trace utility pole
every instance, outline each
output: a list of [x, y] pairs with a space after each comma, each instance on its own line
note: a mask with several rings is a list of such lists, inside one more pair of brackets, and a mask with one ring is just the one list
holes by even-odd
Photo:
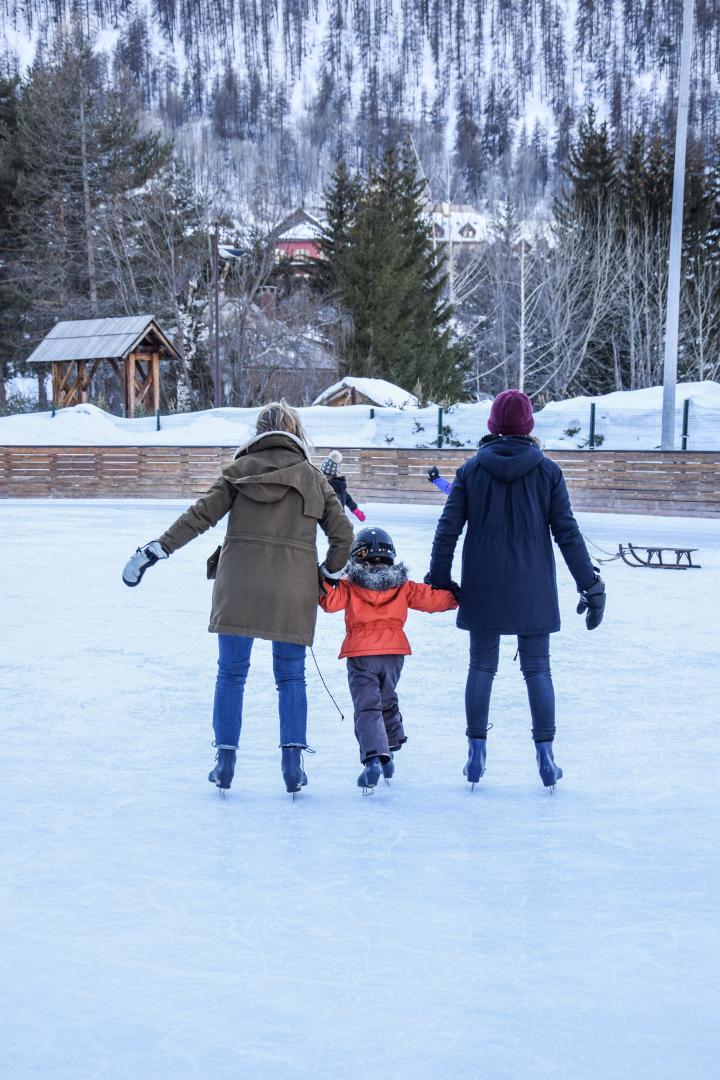
[[214, 385], [215, 389], [214, 400], [215, 408], [220, 408], [222, 404], [222, 395], [220, 361], [220, 332], [219, 309], [219, 223], [216, 219], [214, 224], [212, 262], [213, 292], [213, 299], [214, 313], [213, 317], [214, 331], [213, 339], [214, 355]]
[[666, 450], [675, 450], [675, 407], [677, 372], [683, 219], [690, 71], [692, 52], [693, 22], [693, 0], [684, 0], [683, 13], [683, 25], [679, 79], [673, 186], [666, 314], [661, 449]]
[[525, 274], [525, 205], [523, 200], [522, 205], [520, 243], [520, 293], [519, 354], [518, 377], [518, 389], [524, 392], [526, 339], [526, 298], [525, 291], [526, 287]]

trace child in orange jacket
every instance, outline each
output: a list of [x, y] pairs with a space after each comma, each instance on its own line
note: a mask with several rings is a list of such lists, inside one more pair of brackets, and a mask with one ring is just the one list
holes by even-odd
[[327, 613], [345, 610], [346, 634], [339, 657], [347, 659], [349, 688], [353, 699], [355, 731], [364, 768], [357, 781], [364, 794], [372, 793], [382, 773], [388, 780], [394, 773], [393, 753], [406, 741], [396, 690], [406, 655], [412, 654], [403, 628], [410, 608], [428, 612], [448, 611], [457, 607], [458, 602], [453, 592], [408, 580], [407, 570], [403, 563], [395, 563], [396, 553], [391, 537], [383, 530], [369, 527], [358, 532], [351, 549], [346, 577], [335, 583], [327, 580], [319, 604]]

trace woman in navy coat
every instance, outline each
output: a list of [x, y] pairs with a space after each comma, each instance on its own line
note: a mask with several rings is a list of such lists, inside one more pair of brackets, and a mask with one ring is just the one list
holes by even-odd
[[546, 457], [530, 434], [534, 423], [530, 399], [519, 390], [508, 390], [495, 397], [487, 427], [497, 437], [482, 444], [476, 455], [458, 470], [434, 537], [430, 571], [425, 580], [437, 588], [450, 586], [453, 556], [458, 539], [466, 524], [457, 626], [470, 632], [470, 662], [466, 690], [466, 708], [469, 757], [464, 773], [473, 785], [484, 774], [490, 697], [499, 657], [499, 639], [502, 634], [517, 635], [520, 663], [527, 687], [539, 772], [544, 785], [552, 788], [563, 772], [554, 762], [555, 702], [550, 668], [549, 634], [561, 629], [551, 533], [581, 593], [577, 613], [586, 612], [588, 630], [601, 624], [605, 601], [605, 586], [591, 561], [573, 513], [560, 466]]

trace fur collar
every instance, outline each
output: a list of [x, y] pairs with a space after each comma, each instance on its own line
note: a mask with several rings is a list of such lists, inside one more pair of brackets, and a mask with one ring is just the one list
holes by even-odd
[[351, 584], [374, 591], [380, 592], [401, 587], [408, 579], [408, 570], [404, 563], [399, 562], [392, 566], [381, 566], [373, 569], [356, 560], [351, 559], [348, 564], [347, 577]]

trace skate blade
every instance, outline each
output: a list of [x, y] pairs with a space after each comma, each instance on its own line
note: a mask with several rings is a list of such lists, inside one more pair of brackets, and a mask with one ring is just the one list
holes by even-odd
[[370, 796], [375, 793], [375, 787], [363, 787], [361, 790], [363, 797]]
[[225, 800], [226, 796], [226, 789], [220, 787], [218, 788], [220, 795], [221, 799]]

